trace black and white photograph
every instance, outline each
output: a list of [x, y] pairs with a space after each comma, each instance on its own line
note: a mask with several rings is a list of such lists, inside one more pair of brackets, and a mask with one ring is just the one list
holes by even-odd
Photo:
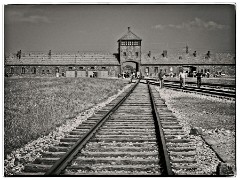
[[42, 3], [38, 4], [24, 4], [8, 3], [2, 4], [3, 15], [2, 32], [3, 39], [2, 46], [2, 163], [2, 177], [73, 177], [77, 176], [98, 177], [137, 177], [237, 177], [236, 144], [236, 23], [236, 3], [184, 3], [178, 4], [141, 2], [137, 3], [124, 2], [118, 3], [106, 2], [86, 3]]

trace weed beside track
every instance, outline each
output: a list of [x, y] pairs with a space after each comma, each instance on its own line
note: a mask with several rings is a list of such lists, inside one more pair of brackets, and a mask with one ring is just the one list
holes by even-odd
[[6, 78], [4, 81], [4, 156], [15, 149], [20, 147], [28, 142], [37, 138], [43, 135], [46, 135], [54, 129], [81, 112], [102, 101], [111, 95], [116, 94], [119, 89], [122, 89], [126, 82], [114, 79], [103, 79], [81, 78], [74, 79], [72, 78]]

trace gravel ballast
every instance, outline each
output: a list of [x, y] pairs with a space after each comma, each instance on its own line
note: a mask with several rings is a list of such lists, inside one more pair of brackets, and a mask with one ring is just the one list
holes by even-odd
[[191, 135], [189, 136], [196, 139], [197, 162], [201, 170], [197, 172], [193, 172], [193, 175], [212, 175], [216, 174], [217, 165], [221, 162], [216, 153], [225, 161], [230, 162], [234, 169], [235, 159], [235, 145], [236, 147], [235, 138], [235, 101], [225, 100], [213, 97], [205, 96], [203, 95], [186, 93], [163, 88], [164, 89], [159, 89], [159, 87], [156, 87], [160, 94], [161, 98], [165, 99], [165, 102], [168, 107], [178, 119], [184, 130], [189, 134], [191, 128], [196, 127], [202, 129], [202, 134], [210, 138], [213, 145], [214, 149], [210, 148], [210, 146], [203, 140], [205, 139], [198, 135]]

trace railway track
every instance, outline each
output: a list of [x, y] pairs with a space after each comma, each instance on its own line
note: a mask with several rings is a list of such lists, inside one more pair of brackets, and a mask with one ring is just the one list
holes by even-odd
[[[224, 89], [218, 88], [221, 86], [219, 85], [215, 88], [214, 88], [211, 86], [206, 86], [208, 85], [202, 86], [200, 87], [202, 88], [197, 88], [195, 83], [190, 85], [186, 84], [186, 86], [182, 88], [180, 88], [179, 83], [172, 82], [166, 81], [168, 82], [164, 83], [164, 87], [179, 91], [187, 92], [192, 93], [196, 93], [209, 96], [221, 98], [233, 100], [235, 100], [236, 96], [235, 90], [231, 89]], [[155, 85], [160, 85], [158, 84], [160, 83], [155, 80], [148, 80], [150, 84]]]
[[35, 160], [35, 162], [26, 165], [20, 176], [77, 176], [92, 175], [96, 176], [103, 175], [145, 175], [168, 176], [178, 175], [179, 171], [186, 173], [198, 168], [196, 165], [195, 155], [196, 156], [194, 140], [190, 139], [186, 133], [184, 132], [177, 119], [167, 107], [164, 101], [154, 87], [148, 84], [140, 84], [138, 82], [131, 86], [129, 90], [109, 104], [63, 138], [60, 142], [58, 146], [51, 147], [48, 152], [44, 152], [41, 158]]
[[[212, 88], [217, 89], [233, 90], [235, 90], [235, 85], [224, 84], [208, 83], [202, 82], [201, 86], [204, 87]], [[189, 86], [197, 86], [196, 82], [187, 82], [185, 83]], [[169, 80], [164, 80], [165, 82], [179, 84], [179, 81]]]

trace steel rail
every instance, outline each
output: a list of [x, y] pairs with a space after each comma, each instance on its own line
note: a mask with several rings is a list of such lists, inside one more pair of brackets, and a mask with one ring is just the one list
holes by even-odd
[[[234, 88], [237, 86], [235, 85], [230, 85], [222, 84], [210, 83], [202, 82], [201, 85], [204, 86], [204, 85], [209, 86], [223, 87], [228, 88]], [[181, 82], [178, 80], [169, 80], [166, 79], [163, 81], [167, 82], [179, 83], [178, 84]], [[154, 78], [148, 78], [145, 80], [149, 80], [156, 81], [158, 80]], [[197, 83], [195, 82], [186, 82], [186, 84], [193, 84], [197, 85]]]
[[[182, 88], [178, 87], [180, 86], [178, 85], [165, 84], [164, 86], [168, 88], [176, 89], [180, 89], [192, 92], [198, 92], [207, 94], [220, 96], [225, 97], [229, 97], [234, 98], [236, 97], [236, 93], [231, 91], [224, 91], [216, 89], [208, 89], [200, 88], [188, 87], [190, 86], [186, 87], [186, 86]], [[160, 83], [154, 82], [149, 82], [149, 83], [154, 85], [158, 85]]]
[[178, 88], [180, 87], [177, 85], [165, 85], [165, 87], [167, 87], [172, 88], [185, 90], [190, 91], [198, 92], [214, 95], [228, 97], [235, 98], [235, 92], [228, 92], [217, 90], [200, 89], [199, 88], [187, 87], [186, 86], [182, 88]]
[[156, 134], [157, 134], [158, 141], [160, 148], [163, 151], [159, 151], [160, 158], [161, 157], [163, 157], [164, 161], [164, 172], [166, 176], [173, 176], [174, 174], [172, 170], [171, 164], [170, 162], [170, 158], [167, 150], [166, 143], [164, 136], [164, 134], [162, 126], [160, 120], [159, 114], [158, 114], [156, 105], [154, 99], [152, 91], [148, 82], [148, 88], [150, 96], [151, 105], [152, 107], [152, 113], [154, 118], [156, 130]]
[[137, 81], [130, 91], [120, 100], [119, 100], [117, 104], [102, 117], [92, 128], [69, 149], [51, 168], [43, 175], [48, 176], [55, 176], [60, 175], [61, 171], [65, 169], [67, 166], [81, 149], [82, 149], [94, 134], [103, 123], [113, 114], [126, 99], [132, 92], [136, 87], [138, 85], [139, 81]]

